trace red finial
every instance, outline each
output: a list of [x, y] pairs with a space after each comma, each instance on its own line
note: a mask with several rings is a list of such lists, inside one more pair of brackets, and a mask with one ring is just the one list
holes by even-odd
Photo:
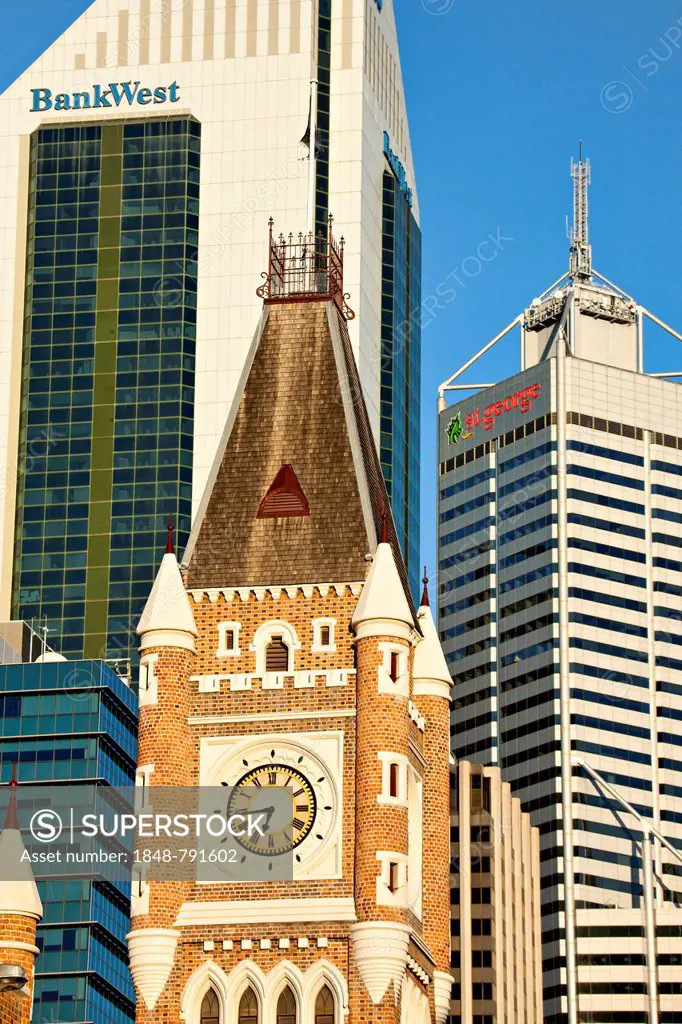
[[175, 550], [173, 540], [174, 525], [173, 524], [173, 513], [170, 514], [168, 529], [168, 536], [166, 550], [166, 554], [174, 554]]
[[15, 791], [18, 786], [17, 777], [17, 761], [12, 763], [12, 776], [9, 784], [10, 792], [10, 799], [5, 822], [5, 829], [19, 830], [18, 817], [16, 803], [16, 795]]
[[421, 607], [428, 607], [429, 605], [428, 583], [429, 583], [426, 566], [424, 568], [424, 577], [422, 578], [422, 582], [424, 585], [422, 597], [421, 602]]

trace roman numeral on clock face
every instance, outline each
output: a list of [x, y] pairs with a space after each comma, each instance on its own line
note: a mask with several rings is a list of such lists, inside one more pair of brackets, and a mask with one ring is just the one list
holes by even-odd
[[268, 784], [271, 786], [277, 786], [277, 772], [268, 772]]
[[297, 818], [293, 818], [292, 825], [295, 831], [299, 831], [303, 828], [305, 823]]

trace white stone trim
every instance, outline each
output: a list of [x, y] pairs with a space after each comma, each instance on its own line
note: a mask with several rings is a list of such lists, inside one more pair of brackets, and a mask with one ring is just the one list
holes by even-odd
[[218, 965], [209, 960], [203, 963], [193, 974], [188, 981], [182, 994], [180, 1008], [180, 1019], [190, 1024], [199, 1024], [200, 1020], [201, 1004], [209, 988], [213, 988], [223, 1009], [223, 1018], [225, 1013], [228, 983], [227, 975]]
[[295, 599], [299, 594], [307, 599], [315, 596], [316, 589], [320, 597], [325, 598], [332, 588], [339, 598], [345, 595], [347, 589], [356, 598], [361, 592], [364, 582], [333, 583], [329, 582], [295, 586], [271, 585], [255, 588], [208, 588], [194, 589], [187, 592], [196, 604], [200, 603], [206, 598], [212, 603], [216, 603], [220, 595], [229, 603], [234, 601], [235, 595], [245, 604], [252, 596], [257, 600], [262, 600], [266, 594], [278, 601], [284, 592], [291, 599]]
[[131, 919], [148, 916], [150, 907], [150, 886], [146, 879], [146, 866], [141, 864], [134, 867], [131, 883]]
[[295, 689], [314, 688], [319, 682], [330, 688], [347, 686], [356, 673], [355, 668], [341, 668], [339, 669], [321, 669], [290, 671], [279, 673], [243, 673], [192, 675], [189, 682], [197, 683], [198, 693], [207, 693], [220, 692], [224, 683], [233, 693], [255, 689], [255, 684], [260, 684], [261, 690], [284, 689], [291, 680]]
[[[241, 628], [241, 623], [234, 621], [223, 621], [218, 624], [218, 647], [216, 651], [216, 657], [238, 657], [242, 654], [239, 643], [239, 636]], [[234, 637], [234, 646], [231, 650], [225, 647], [226, 634], [233, 631]]]
[[189, 682], [197, 683], [199, 693], [214, 693], [220, 691], [221, 683], [221, 677], [217, 675], [203, 675], [199, 676], [190, 676]]
[[17, 941], [0, 941], [0, 949], [8, 949], [20, 951], [29, 952], [37, 956], [40, 951], [38, 947], [29, 943]]
[[152, 706], [158, 704], [158, 680], [155, 671], [155, 667], [158, 660], [158, 653], [144, 655], [140, 660], [139, 673], [139, 707]]
[[434, 971], [434, 990], [435, 1016], [436, 1024], [445, 1024], [450, 1013], [451, 995], [453, 979], [452, 975], [446, 972]]
[[[284, 620], [270, 620], [258, 626], [249, 650], [256, 655], [256, 675], [262, 678], [271, 675], [279, 675], [279, 673], [266, 673], [266, 649], [273, 636], [282, 635], [289, 651], [287, 672], [281, 674], [282, 676], [292, 674], [295, 669], [295, 652], [301, 649], [301, 643], [293, 626]], [[282, 688], [278, 686], [265, 686], [262, 688]]]
[[262, 925], [263, 921], [270, 923], [292, 923], [330, 921], [344, 921], [353, 922], [357, 920], [353, 897], [303, 897], [254, 900], [193, 901], [182, 904], [175, 922], [175, 927], [203, 926], [237, 924]]
[[303, 1008], [302, 1020], [312, 1022], [315, 1018], [315, 1001], [320, 990], [326, 983], [334, 995], [335, 1010], [335, 1024], [341, 1024], [341, 1019], [347, 1017], [349, 1013], [349, 997], [347, 980], [336, 966], [325, 958], [320, 958], [305, 972], [305, 994]]
[[[428, 996], [406, 974], [403, 979], [401, 991], [401, 1005], [400, 1024], [431, 1024], [431, 1014]], [[408, 968], [412, 970], [413, 961], [408, 956]]]
[[[135, 777], [135, 786], [143, 791], [142, 798], [139, 802], [141, 811], [149, 806], [148, 791], [151, 785], [150, 780], [155, 770], [155, 764], [137, 765]], [[138, 801], [138, 797], [136, 793], [136, 804]]]
[[[313, 641], [311, 649], [312, 653], [332, 653], [337, 651], [335, 634], [337, 622], [336, 618], [318, 618], [312, 620], [313, 632]], [[329, 644], [323, 645], [321, 638], [321, 632], [323, 627], [328, 627], [330, 631], [330, 637]]]
[[181, 932], [173, 929], [155, 928], [144, 928], [131, 931], [126, 937], [129, 951], [130, 968], [136, 988], [142, 997], [148, 1010], [153, 1009], [167, 982], [173, 967], [176, 949]]
[[140, 648], [141, 652], [151, 648], [175, 648], [187, 650], [193, 653], [196, 651], [194, 638], [190, 633], [179, 630], [165, 629], [155, 629], [148, 632], [145, 632], [141, 639]]
[[[377, 756], [382, 765], [382, 791], [377, 797], [377, 803], [383, 806], [408, 807], [408, 796], [407, 775], [409, 760], [407, 756], [394, 752], [388, 752], [380, 751]], [[390, 796], [390, 767], [393, 763], [398, 766], [398, 796]]]
[[381, 1002], [390, 984], [393, 983], [394, 995], [396, 1002], [406, 970], [409, 940], [411, 933], [410, 926], [395, 922], [364, 922], [351, 927], [354, 957], [359, 973], [372, 1001], [375, 1005]]
[[277, 1004], [280, 996], [285, 987], [289, 987], [293, 993], [295, 999], [297, 1011], [297, 1022], [303, 1022], [302, 1011], [305, 998], [305, 977], [298, 966], [290, 961], [284, 960], [279, 963], [268, 973], [266, 981], [267, 991], [263, 1017], [263, 1024], [276, 1024], [277, 1016]]
[[[409, 697], [409, 687], [410, 683], [409, 670], [409, 650], [402, 644], [385, 641], [378, 644], [379, 650], [383, 655], [383, 659], [378, 668], [378, 693], [401, 697]], [[391, 656], [397, 653], [399, 661], [398, 667], [399, 672], [397, 681], [393, 681], [390, 674], [391, 666]]]
[[245, 989], [251, 985], [258, 1000], [260, 1021], [264, 1024], [276, 1024], [277, 1002], [284, 988], [290, 987], [297, 1005], [297, 1020], [302, 1023], [314, 1021], [315, 1001], [322, 985], [329, 986], [334, 998], [336, 1024], [340, 1024], [349, 1011], [348, 984], [337, 967], [325, 958], [320, 958], [304, 972], [295, 964], [288, 960], [282, 960], [267, 974], [248, 956], [228, 974], [211, 960], [206, 961], [191, 975], [181, 996], [180, 1019], [188, 1024], [199, 1024], [202, 1001], [209, 988], [213, 988], [219, 1000], [222, 1021], [227, 1022], [233, 1019], [235, 1010]]
[[[347, 717], [356, 717], [356, 709], [343, 708], [338, 709], [298, 712], [287, 711], [258, 714], [258, 721], [277, 721], [302, 720]], [[191, 725], [210, 724], [236, 724], [253, 722], [254, 715], [206, 715], [202, 716], [190, 716], [187, 723]]]
[[439, 680], [430, 680], [428, 681], [415, 681], [413, 685], [413, 692], [415, 696], [424, 696], [441, 698], [449, 702], [451, 698], [451, 686]]
[[424, 732], [426, 723], [425, 718], [420, 714], [419, 710], [412, 700], [408, 700], [408, 711], [410, 719], [415, 723], [418, 729], [422, 732]]
[[431, 979], [428, 974], [419, 964], [414, 958], [408, 955], [407, 960], [407, 968], [420, 980], [423, 985], [427, 986], [431, 983]]
[[393, 619], [371, 619], [357, 624], [355, 631], [356, 640], [367, 638], [386, 636], [392, 636], [398, 639], [403, 639], [412, 643], [414, 629], [404, 623]]
[[[377, 906], [386, 906], [404, 908], [408, 906], [407, 886], [408, 856], [394, 851], [377, 851], [376, 858], [380, 865], [380, 872], [376, 880], [376, 900]], [[390, 881], [390, 863], [396, 863], [398, 867], [398, 887], [393, 893], [389, 887]]]

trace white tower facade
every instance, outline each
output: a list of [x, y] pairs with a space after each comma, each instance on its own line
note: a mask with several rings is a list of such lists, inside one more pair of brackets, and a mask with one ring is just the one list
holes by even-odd
[[[326, 234], [328, 213], [346, 239], [344, 278], [357, 316], [350, 328], [375, 436], [382, 439], [382, 459], [403, 544], [416, 579], [417, 479], [409, 453], [418, 447], [419, 333], [408, 312], [419, 305], [419, 247], [418, 208], [392, 0], [97, 0], [0, 98], [0, 466], [6, 469], [0, 493], [0, 617], [47, 618], [65, 654], [125, 653], [160, 556], [152, 541], [171, 510], [177, 514], [178, 547], [183, 548], [246, 355], [259, 300], [254, 285], [265, 268], [268, 218], [275, 216], [277, 233], [307, 227]], [[132, 492], [147, 503], [121, 525]], [[144, 566], [144, 580], [135, 578], [134, 566]], [[54, 536], [68, 537], [59, 551]]]

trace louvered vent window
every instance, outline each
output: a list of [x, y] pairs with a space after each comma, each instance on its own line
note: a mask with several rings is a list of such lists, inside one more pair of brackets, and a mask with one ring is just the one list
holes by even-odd
[[273, 636], [266, 649], [266, 672], [287, 672], [289, 665], [289, 649], [284, 641], [282, 636]]
[[293, 468], [290, 464], [281, 468], [260, 504], [256, 518], [277, 518], [306, 517], [310, 515], [310, 507]]

